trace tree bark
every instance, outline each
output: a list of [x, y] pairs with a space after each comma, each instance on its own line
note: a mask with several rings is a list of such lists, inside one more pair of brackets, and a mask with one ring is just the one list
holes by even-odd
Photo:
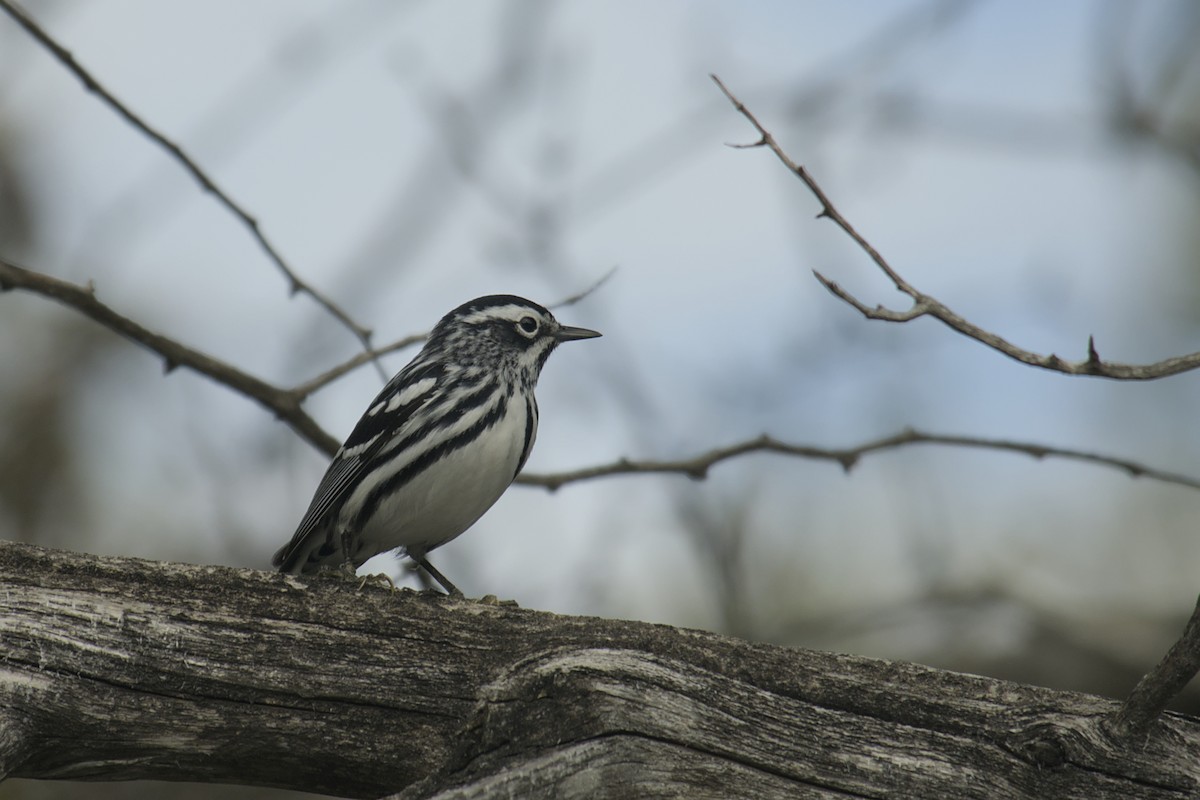
[[404, 798], [564, 797], [1011, 798], [1195, 798], [1200, 791], [1200, 721], [1168, 712], [1136, 741], [1113, 741], [1101, 723], [1119, 707], [1114, 701], [893, 662], [744, 642], [709, 633], [635, 622], [564, 616], [384, 588], [338, 578], [306, 579], [250, 570], [99, 557], [0, 542], [0, 777], [114, 780], [165, 779], [276, 786], [352, 797], [375, 797], [401, 791]]

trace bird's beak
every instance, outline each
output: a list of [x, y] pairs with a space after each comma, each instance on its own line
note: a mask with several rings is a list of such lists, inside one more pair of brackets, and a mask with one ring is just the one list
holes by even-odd
[[560, 342], [566, 341], [587, 339], [591, 338], [600, 337], [602, 334], [597, 331], [580, 327], [560, 326], [554, 335], [555, 339]]

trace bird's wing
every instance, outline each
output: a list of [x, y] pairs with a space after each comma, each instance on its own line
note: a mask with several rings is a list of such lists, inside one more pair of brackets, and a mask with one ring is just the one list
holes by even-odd
[[[440, 364], [414, 362], [395, 376], [379, 393], [335, 455], [319, 485], [309, 506], [290, 542], [273, 556], [272, 565], [279, 567], [285, 565], [308, 537], [320, 528], [328, 515], [341, 504], [366, 470], [374, 455], [411, 419], [414, 412], [445, 390], [445, 368]], [[283, 569], [290, 571], [290, 564]]]

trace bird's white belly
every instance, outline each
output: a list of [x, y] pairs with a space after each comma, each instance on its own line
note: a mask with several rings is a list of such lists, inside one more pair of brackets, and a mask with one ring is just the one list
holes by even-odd
[[356, 538], [362, 548], [355, 559], [404, 546], [417, 546], [428, 550], [450, 541], [471, 526], [498, 500], [514, 478], [524, 445], [527, 411], [524, 403], [515, 398], [508, 406], [508, 412], [489, 429], [470, 443], [448, 454], [411, 479], [409, 483], [381, 502], [376, 512], [364, 522]]

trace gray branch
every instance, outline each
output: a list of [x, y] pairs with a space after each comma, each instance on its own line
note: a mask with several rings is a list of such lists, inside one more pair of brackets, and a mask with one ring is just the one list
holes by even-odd
[[970, 322], [933, 297], [918, 290], [904, 279], [868, 241], [837, 209], [822, 188], [803, 165], [797, 163], [785, 152], [774, 137], [715, 74], [712, 79], [738, 112], [755, 128], [760, 138], [751, 144], [733, 146], [741, 148], [767, 147], [808, 189], [822, 206], [817, 217], [828, 218], [846, 233], [900, 291], [913, 301], [907, 310], [893, 310], [880, 305], [872, 308], [814, 269], [814, 276], [831, 293], [869, 319], [899, 323], [905, 323], [924, 316], [932, 317], [961, 334], [1026, 365], [1070, 375], [1080, 375], [1132, 381], [1155, 380], [1200, 368], [1200, 352], [1172, 357], [1150, 364], [1128, 364], [1103, 360], [1099, 355], [1093, 337], [1088, 338], [1085, 358], [1075, 361], [1064, 359], [1055, 354], [1043, 355], [1018, 347], [996, 334]]
[[1104, 721], [1120, 707], [1114, 701], [899, 663], [745, 642], [713, 634], [644, 623], [560, 616], [326, 578], [309, 580], [258, 571], [105, 558], [0, 542], [0, 777], [87, 780], [164, 779], [278, 786], [361, 798], [401, 791], [404, 798], [655, 796], [821, 798], [1187, 798], [1200, 792], [1200, 721], [1166, 712], [1130, 744], [1107, 731]]
[[1110, 734], [1119, 739], [1131, 739], [1144, 735], [1173, 698], [1200, 673], [1200, 601], [1198, 601], [1182, 635], [1158, 664], [1140, 680], [1121, 708], [1109, 717], [1106, 724]]
[[[182, 147], [145, 121], [112, 93], [65, 48], [44, 29], [18, 4], [9, 0], [0, 0], [0, 9], [6, 13], [83, 84], [86, 89], [94, 94], [128, 124], [157, 145], [182, 166], [204, 190], [212, 194], [220, 204], [245, 226], [267, 256], [287, 280], [292, 295], [303, 293], [309, 296], [351, 332], [360, 342], [367, 353], [372, 352], [370, 329], [357, 323], [349, 314], [327, 296], [299, 276], [285, 260], [277, 249], [266, 237], [258, 220], [233, 199]], [[386, 378], [381, 367], [377, 364], [381, 377]]]
[[302, 408], [301, 401], [305, 398], [300, 393], [281, 389], [231, 365], [146, 328], [132, 319], [120, 314], [99, 300], [93, 285], [81, 286], [21, 267], [0, 257], [0, 292], [17, 288], [33, 292], [72, 308], [121, 336], [162, 357], [165, 373], [180, 367], [186, 367], [254, 400], [288, 424], [296, 433], [319, 449], [331, 455], [338, 448], [338, 442], [321, 428]]
[[[149, 330], [98, 300], [93, 285], [78, 285], [15, 265], [0, 256], [0, 291], [19, 289], [32, 292], [66, 305], [163, 358], [166, 372], [179, 367], [189, 368], [259, 403], [325, 454], [332, 455], [339, 445], [336, 439], [321, 428], [301, 407], [309, 395], [377, 355], [404, 348], [424, 339], [423, 335], [410, 335], [369, 354], [361, 354], [292, 389], [283, 389], [239, 370], [232, 365]], [[1200, 479], [1164, 470], [1123, 458], [1036, 443], [932, 433], [906, 429], [898, 433], [847, 448], [827, 448], [784, 442], [766, 435], [700, 453], [684, 459], [638, 461], [627, 458], [565, 472], [520, 475], [518, 483], [554, 490], [575, 482], [622, 475], [676, 473], [702, 480], [712, 466], [730, 459], [763, 452], [837, 462], [848, 471], [864, 456], [891, 449], [926, 444], [1022, 453], [1038, 459], [1063, 458], [1115, 468], [1129, 475], [1199, 489]], [[607, 275], [586, 291], [593, 291], [607, 279]], [[578, 294], [564, 300], [572, 303]]]
[[755, 453], [769, 453], [837, 463], [848, 473], [863, 457], [890, 450], [919, 445], [933, 445], [1023, 454], [1039, 460], [1053, 458], [1094, 464], [1119, 470], [1134, 478], [1141, 477], [1194, 489], [1200, 489], [1200, 479], [1182, 474], [1154, 468], [1131, 460], [1078, 449], [1054, 447], [1038, 443], [984, 437], [940, 434], [905, 427], [901, 432], [843, 448], [829, 448], [783, 441], [767, 435], [716, 448], [685, 458], [670, 460], [634, 460], [624, 457], [611, 462], [572, 470], [545, 474], [523, 473], [517, 479], [518, 483], [541, 487], [554, 491], [565, 485], [582, 481], [623, 475], [662, 474], [684, 475], [696, 480], [705, 480], [711, 468], [725, 461]]

